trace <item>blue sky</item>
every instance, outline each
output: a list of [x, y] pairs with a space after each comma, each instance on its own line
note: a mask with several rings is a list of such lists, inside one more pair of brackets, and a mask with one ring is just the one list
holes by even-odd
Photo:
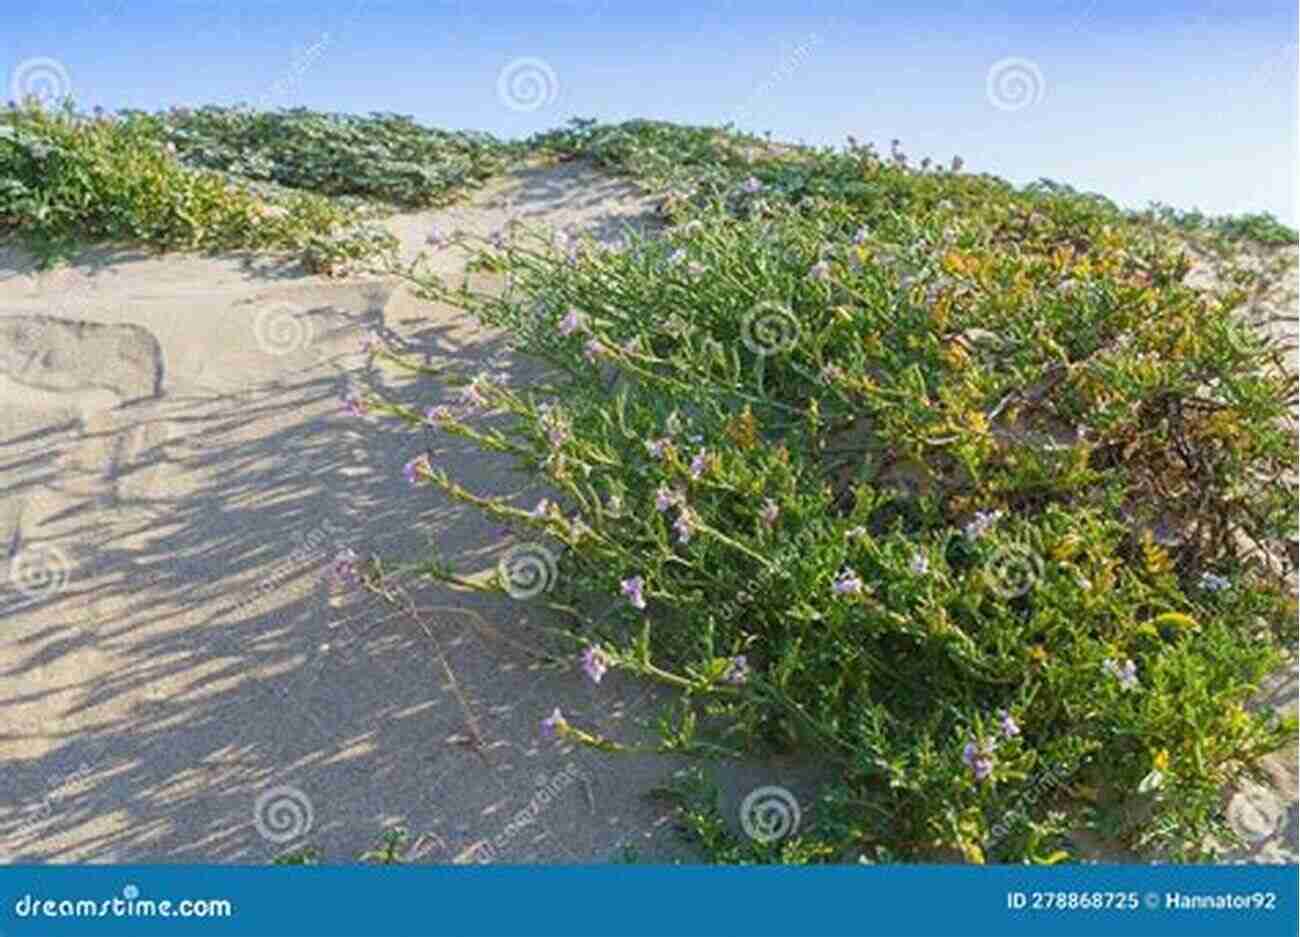
[[914, 158], [962, 156], [968, 171], [991, 172], [1019, 185], [1046, 176], [1138, 208], [1153, 200], [1214, 213], [1270, 211], [1288, 224], [1297, 224], [1297, 7], [1283, 0], [1147, 0], [966, 0], [865, 3], [859, 0], [772, 3], [719, 0], [634, 4], [600, 0], [312, 0], [66, 0], [53, 4], [11, 6], [0, 34], [0, 70], [10, 90], [69, 87], [81, 106], [144, 108], [238, 102], [356, 112], [385, 111], [409, 114], [426, 123], [514, 137], [561, 125], [573, 116], [618, 120], [639, 116], [713, 125], [729, 120], [783, 140], [840, 145], [848, 133], [887, 152], [892, 137]]

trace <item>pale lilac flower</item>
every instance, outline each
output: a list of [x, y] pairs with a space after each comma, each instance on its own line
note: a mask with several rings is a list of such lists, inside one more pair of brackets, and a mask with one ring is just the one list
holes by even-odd
[[683, 544], [689, 543], [694, 532], [695, 528], [695, 519], [692, 511], [687, 508], [683, 508], [673, 526], [678, 536], [678, 541]]
[[1137, 688], [1139, 684], [1136, 672], [1136, 664], [1130, 659], [1126, 659], [1122, 667], [1112, 659], [1108, 658], [1102, 663], [1103, 670], [1118, 680], [1123, 691]]
[[1207, 591], [1214, 592], [1218, 592], [1229, 588], [1231, 584], [1230, 580], [1225, 577], [1219, 576], [1213, 573], [1207, 571], [1202, 573], [1199, 582], [1200, 587]]
[[747, 681], [750, 671], [745, 655], [739, 655], [730, 659], [728, 668], [722, 677], [725, 682], [735, 685], [741, 685]]
[[766, 527], [771, 528], [776, 522], [780, 512], [779, 505], [771, 498], [765, 500], [764, 504], [759, 513], [760, 519]]
[[762, 190], [763, 184], [755, 177], [751, 175], [742, 184], [741, 189], [749, 194], [754, 194]]
[[431, 226], [430, 232], [426, 239], [426, 243], [440, 249], [450, 245], [450, 240], [439, 226], [435, 224]]
[[690, 472], [692, 479], [698, 480], [705, 472], [709, 465], [709, 456], [705, 449], [701, 449], [693, 458], [690, 467]]
[[583, 320], [581, 315], [577, 309], [571, 308], [559, 324], [559, 331], [561, 335], [566, 337], [583, 328]]
[[507, 245], [507, 237], [504, 229], [493, 232], [489, 239], [490, 244], [497, 250], [504, 250]]
[[567, 727], [567, 723], [560, 709], [556, 707], [551, 715], [541, 722], [541, 729], [543, 737], [550, 739], [555, 738], [563, 728]]
[[424, 417], [424, 422], [431, 427], [435, 427], [451, 420], [452, 416], [450, 409], [444, 405], [427, 407]]
[[973, 519], [964, 527], [964, 535], [971, 540], [977, 539], [995, 525], [1002, 515], [1000, 509], [990, 512], [977, 511]]
[[1020, 728], [1010, 713], [1005, 710], [1001, 711], [1000, 729], [1004, 737], [1008, 739], [1020, 735]]
[[837, 594], [857, 594], [861, 592], [863, 588], [863, 581], [852, 571], [846, 569], [838, 575], [833, 585], [833, 591]]
[[463, 405], [474, 406], [484, 406], [487, 402], [475, 382], [464, 387], [459, 394], [459, 403]]
[[567, 426], [558, 422], [549, 426], [546, 431], [548, 440], [553, 448], [558, 448], [571, 438], [571, 434]]
[[350, 415], [358, 417], [364, 416], [368, 411], [368, 406], [360, 394], [353, 392], [349, 392], [343, 399], [343, 403], [345, 408]]
[[868, 227], [863, 224], [855, 233], [853, 237], [853, 244], [860, 246], [865, 245], [870, 239], [870, 231]]
[[656, 459], [664, 457], [667, 447], [672, 441], [667, 438], [661, 438], [659, 439], [646, 441], [645, 445], [649, 454]]
[[628, 598], [633, 606], [639, 610], [643, 610], [647, 607], [644, 595], [645, 582], [642, 576], [634, 576], [621, 581], [620, 586], [622, 594]]
[[656, 508], [660, 513], [665, 512], [677, 504], [681, 501], [681, 493], [672, 490], [662, 484], [656, 492]]
[[359, 578], [357, 567], [358, 558], [355, 552], [349, 548], [344, 548], [335, 555], [332, 566], [332, 577], [337, 584], [346, 585], [354, 584]]
[[601, 343], [598, 339], [593, 338], [586, 343], [584, 347], [584, 357], [589, 361], [594, 362], [603, 352], [603, 347]]
[[821, 282], [829, 282], [831, 278], [831, 268], [829, 262], [825, 260], [822, 260], [813, 265], [808, 274], [809, 278]]
[[913, 574], [920, 576], [929, 572], [929, 557], [923, 552], [917, 551], [913, 556], [909, 564], [909, 568]]
[[531, 513], [534, 518], [546, 518], [550, 512], [551, 504], [547, 498], [541, 498]]
[[421, 474], [430, 472], [431, 468], [428, 453], [422, 453], [407, 462], [404, 467], [403, 472], [406, 479], [412, 485], [416, 484]]
[[971, 741], [965, 745], [963, 753], [963, 761], [971, 770], [976, 781], [983, 781], [991, 775], [993, 768], [993, 752], [991, 744], [987, 742], [979, 742]]
[[587, 647], [582, 656], [582, 665], [586, 674], [594, 683], [599, 684], [608, 669], [608, 660], [607, 655], [597, 647]]
[[668, 264], [674, 266], [678, 265], [685, 261], [687, 256], [686, 251], [680, 248], [672, 252], [667, 259]]

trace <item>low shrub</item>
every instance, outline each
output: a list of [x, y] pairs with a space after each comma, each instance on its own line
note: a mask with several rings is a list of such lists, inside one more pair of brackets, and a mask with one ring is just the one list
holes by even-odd
[[[521, 390], [478, 377], [461, 394], [466, 405], [514, 415], [509, 428], [488, 430], [450, 409], [415, 410], [376, 399], [352, 405], [435, 428], [515, 458], [556, 492], [533, 510], [480, 494], [421, 454], [407, 474], [516, 527], [556, 571], [547, 602], [567, 615], [589, 679], [620, 667], [680, 688], [680, 710], [664, 723], [666, 748], [712, 752], [752, 744], [798, 749], [837, 767], [840, 780], [826, 791], [792, 861], [959, 858], [969, 861], [1056, 861], [1071, 854], [1070, 827], [1086, 821], [1141, 849], [1185, 859], [1212, 854], [1223, 786], [1294, 735], [1297, 727], [1246, 706], [1257, 685], [1295, 646], [1296, 599], [1282, 585], [1277, 545], [1296, 534], [1291, 377], [1274, 349], [1238, 320], [1245, 289], [1216, 298], [1182, 284], [1189, 265], [1169, 229], [1066, 191], [1019, 192], [993, 178], [881, 158], [856, 144], [843, 153], [794, 151], [710, 162], [703, 156], [667, 213], [677, 224], [662, 238], [629, 237], [622, 251], [539, 232], [502, 232], [491, 245], [466, 245], [510, 277], [507, 292], [483, 292], [409, 272], [425, 295], [462, 307], [552, 369], [551, 381]], [[613, 131], [630, 162], [640, 146], [667, 147], [661, 127]], [[620, 748], [553, 713], [544, 729], [612, 751]], [[684, 129], [681, 153], [751, 142]], [[557, 151], [615, 145], [582, 127], [583, 138], [551, 140]], [[438, 575], [468, 586], [441, 557]]]

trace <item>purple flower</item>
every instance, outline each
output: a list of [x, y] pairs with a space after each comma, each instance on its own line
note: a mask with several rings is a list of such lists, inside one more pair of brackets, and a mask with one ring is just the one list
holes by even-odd
[[683, 508], [673, 526], [678, 536], [678, 541], [683, 544], [689, 543], [694, 532], [695, 528], [695, 519], [693, 513], [687, 508]]
[[1231, 580], [1207, 571], [1202, 573], [1199, 582], [1200, 587], [1206, 591], [1217, 592], [1227, 589], [1231, 586]]
[[592, 338], [584, 345], [584, 357], [589, 361], [594, 362], [603, 352], [603, 347], [601, 343], [598, 339]]
[[582, 655], [582, 666], [587, 675], [594, 683], [599, 684], [608, 668], [608, 658], [600, 649], [593, 646], [587, 648]]
[[832, 364], [826, 364], [819, 373], [820, 380], [827, 384], [839, 382], [843, 379], [845, 375], [843, 369], [836, 365]]
[[359, 577], [357, 567], [358, 557], [351, 548], [344, 548], [335, 555], [332, 566], [332, 577], [336, 583], [350, 585], [355, 583]]
[[559, 324], [559, 331], [561, 335], [566, 337], [583, 328], [583, 320], [581, 314], [575, 309], [571, 308]]
[[821, 282], [829, 282], [831, 278], [831, 270], [829, 262], [825, 260], [822, 260], [813, 265], [809, 272], [808, 276], [812, 279]]
[[866, 244], [870, 238], [870, 231], [868, 227], [864, 225], [855, 232], [853, 239], [853, 243], [860, 246]]
[[690, 467], [690, 473], [692, 478], [698, 480], [705, 472], [709, 465], [709, 456], [705, 449], [701, 449], [693, 458]]
[[450, 244], [450, 240], [439, 226], [434, 223], [431, 228], [426, 240], [427, 243], [439, 249], [446, 247]]
[[852, 570], [843, 570], [836, 579], [833, 585], [833, 591], [837, 594], [857, 594], [861, 592], [863, 588], [863, 582]]
[[755, 177], [751, 175], [741, 185], [742, 190], [749, 194], [754, 194], [762, 190], [763, 186], [761, 182]]
[[760, 519], [765, 526], [770, 528], [775, 524], [780, 512], [779, 505], [771, 498], [765, 500], [764, 504], [759, 513]]
[[1010, 713], [1005, 710], [1001, 711], [1000, 729], [1004, 737], [1008, 739], [1020, 735], [1020, 728]]
[[571, 438], [571, 434], [567, 427], [562, 424], [556, 423], [547, 428], [547, 437], [552, 447], [558, 448]]
[[665, 512], [680, 502], [681, 498], [680, 492], [673, 491], [666, 486], [661, 485], [656, 493], [656, 509], [660, 512]]
[[679, 248], [672, 252], [667, 259], [667, 262], [671, 265], [676, 266], [686, 260], [687, 255], [684, 249]]
[[404, 467], [403, 472], [406, 479], [412, 485], [416, 484], [420, 475], [431, 471], [431, 467], [428, 453], [422, 453], [407, 462]]
[[977, 511], [974, 517], [964, 528], [964, 534], [970, 540], [976, 540], [995, 525], [1002, 515], [1000, 509], [990, 512]]
[[435, 427], [451, 420], [452, 416], [450, 409], [444, 405], [427, 407], [424, 417], [424, 422], [431, 427]]
[[546, 518], [551, 508], [550, 501], [546, 498], [542, 498], [535, 507], [531, 513], [534, 518]]
[[541, 731], [544, 738], [550, 739], [554, 739], [563, 729], [567, 727], [567, 723], [560, 709], [558, 707], [554, 709], [552, 714], [541, 722]]
[[1122, 667], [1112, 659], [1108, 658], [1102, 663], [1103, 670], [1118, 680], [1122, 689], [1127, 691], [1138, 687], [1139, 683], [1136, 672], [1136, 664], [1130, 659], [1126, 659]]
[[744, 655], [738, 655], [730, 659], [728, 668], [723, 677], [725, 682], [735, 685], [744, 684], [747, 680], [750, 672], [750, 668]]
[[976, 781], [983, 781], [991, 775], [993, 768], [993, 753], [991, 744], [986, 742], [979, 743], [972, 741], [966, 744], [963, 751], [963, 761], [971, 770]]
[[504, 250], [507, 245], [507, 238], [504, 229], [493, 232], [489, 238], [490, 243], [496, 250]]
[[644, 595], [645, 582], [642, 576], [634, 576], [621, 581], [620, 585], [622, 594], [628, 597], [633, 607], [643, 611], [646, 607], [646, 601]]
[[476, 383], [472, 383], [462, 389], [459, 396], [459, 403], [463, 405], [474, 406], [482, 406], [487, 403]]
[[913, 556], [910, 562], [909, 567], [912, 573], [916, 575], [925, 575], [929, 569], [929, 561], [928, 557], [925, 553], [918, 551]]
[[353, 392], [349, 392], [343, 399], [343, 403], [346, 410], [350, 415], [358, 417], [364, 416], [368, 411], [368, 406], [360, 394]]
[[672, 441], [667, 438], [661, 438], [656, 440], [649, 440], [645, 443], [648, 453], [655, 458], [663, 458], [667, 447]]

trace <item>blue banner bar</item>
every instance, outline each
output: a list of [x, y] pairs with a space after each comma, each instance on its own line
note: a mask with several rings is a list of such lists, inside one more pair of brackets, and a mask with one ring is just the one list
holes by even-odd
[[1028, 866], [680, 867], [610, 865], [597, 867], [500, 867], [0, 866], [0, 934], [4, 937], [199, 935], [257, 935], [267, 937], [378, 937], [405, 935], [568, 937], [715, 935], [814, 937], [821, 935], [957, 935], [965, 937], [1024, 935], [1100, 935], [1115, 937], [1296, 935], [1297, 931], [1297, 866]]

